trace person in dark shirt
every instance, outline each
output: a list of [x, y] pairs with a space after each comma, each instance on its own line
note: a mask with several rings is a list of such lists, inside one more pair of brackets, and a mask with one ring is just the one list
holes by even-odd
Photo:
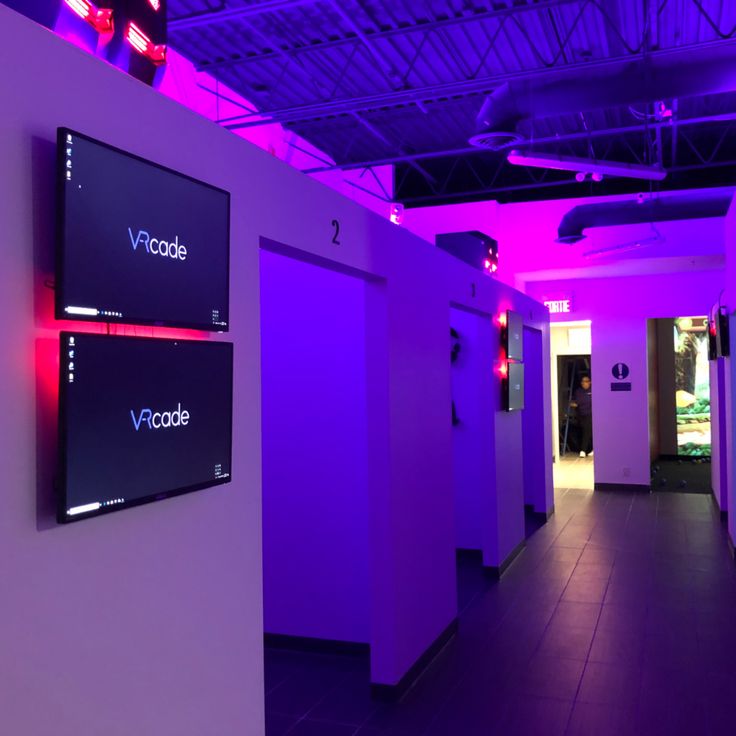
[[580, 453], [580, 457], [593, 456], [592, 433], [592, 393], [591, 380], [589, 376], [585, 375], [581, 379], [580, 386], [575, 390], [571, 406], [577, 410], [577, 415], [582, 431], [582, 436]]

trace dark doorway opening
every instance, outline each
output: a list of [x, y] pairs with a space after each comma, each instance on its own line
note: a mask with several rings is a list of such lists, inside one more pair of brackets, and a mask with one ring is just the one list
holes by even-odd
[[573, 403], [575, 391], [579, 387], [582, 376], [591, 376], [590, 355], [565, 355], [558, 357], [558, 407], [559, 425], [558, 429], [560, 456], [564, 457], [568, 454], [577, 454], [582, 450], [583, 436], [583, 427], [577, 412], [571, 405]]

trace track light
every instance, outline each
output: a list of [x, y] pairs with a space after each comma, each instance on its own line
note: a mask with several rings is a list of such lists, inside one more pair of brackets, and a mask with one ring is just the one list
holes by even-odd
[[[543, 153], [532, 153], [526, 154], [517, 150], [513, 150], [507, 155], [507, 160], [510, 164], [546, 169], [578, 172], [576, 179], [582, 182], [589, 173], [594, 181], [601, 181], [604, 175], [655, 181], [661, 181], [667, 176], [667, 172], [659, 167], [638, 165], [622, 162], [600, 161]], [[583, 178], [578, 178], [581, 173]]]

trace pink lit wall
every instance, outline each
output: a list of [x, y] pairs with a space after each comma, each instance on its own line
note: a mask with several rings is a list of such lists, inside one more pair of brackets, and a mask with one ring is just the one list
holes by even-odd
[[[199, 72], [193, 64], [169, 45], [166, 64], [156, 69], [152, 84], [160, 92], [210, 120], [216, 121], [257, 110], [256, 106], [206, 72]], [[337, 171], [315, 174], [314, 178], [385, 217], [389, 217], [389, 203], [393, 189], [393, 166], [382, 166], [369, 171]], [[326, 155], [307, 141], [277, 124], [266, 125], [234, 130], [233, 134], [245, 139], [300, 170], [330, 163]], [[46, 2], [50, 6], [43, 19], [51, 25], [56, 33], [75, 45], [92, 54], [104, 57], [106, 38], [99, 35], [60, 0], [57, 5]], [[32, 12], [27, 5], [20, 4], [26, 13]]]
[[[6, 8], [0, 6], [0, 46], [9, 57], [27, 59], [0, 80], [4, 111], [0, 149], [5, 173], [0, 208], [6, 246], [0, 277], [0, 306], [6, 316], [0, 382], [5, 411], [0, 418], [0, 457], [4, 472], [3, 512], [0, 516], [0, 577], [4, 589], [0, 612], [0, 732], [36, 736], [98, 733], [140, 736], [263, 733], [259, 244], [262, 236], [289, 246], [299, 257], [367, 278], [366, 334], [383, 334], [366, 366], [381, 389], [368, 407], [371, 639], [371, 675], [375, 682], [394, 685], [456, 615], [450, 402], [449, 311], [451, 303], [492, 317], [504, 304], [523, 312], [529, 323], [545, 329], [547, 317], [542, 305], [485, 277], [277, 159]], [[68, 527], [57, 527], [48, 514], [54, 463], [53, 409], [53, 364], [47, 368], [61, 326], [51, 320], [49, 291], [42, 284], [53, 277], [53, 175], [56, 127], [63, 124], [232, 192], [231, 339], [235, 346], [233, 483]], [[508, 524], [516, 530], [516, 504], [510, 495], [500, 504], [495, 484], [488, 485], [494, 527], [506, 528], [505, 510], [514, 505]], [[516, 469], [524, 448], [517, 432], [503, 461]], [[488, 559], [500, 559], [506, 553], [497, 535]], [[333, 219], [341, 223], [340, 246], [333, 243]]]
[[481, 202], [406, 210], [403, 226], [432, 243], [437, 233], [477, 229], [488, 233], [498, 240], [500, 253], [498, 280], [521, 289], [529, 282], [616, 276], [634, 276], [638, 274], [718, 269], [724, 266], [723, 222], [718, 218], [662, 223], [656, 224], [663, 241], [638, 249], [588, 257], [585, 252], [650, 238], [652, 231], [650, 225], [633, 225], [588, 229], [586, 240], [574, 245], [557, 244], [558, 226], [563, 216], [573, 207], [597, 202], [630, 201], [633, 195], [615, 197], [556, 200], [500, 205], [495, 202]]
[[479, 202], [407, 209], [404, 213], [402, 226], [406, 229], [433, 244], [437, 234], [451, 232], [477, 230], [497, 239], [499, 204], [494, 201]]
[[[208, 73], [197, 71], [194, 64], [173, 49], [169, 49], [167, 64], [156, 87], [160, 92], [210, 120], [215, 121], [241, 114], [245, 111], [257, 109], [253, 104], [225, 85], [221, 84]], [[315, 179], [382, 216], [389, 218], [389, 200], [393, 191], [393, 166], [375, 167], [371, 172], [360, 170], [325, 172], [313, 175]], [[252, 143], [299, 170], [323, 165], [328, 158], [323, 152], [301, 137], [277, 124], [238, 129], [231, 133]]]
[[[592, 378], [594, 389], [594, 404], [595, 483], [635, 485], [649, 485], [649, 435], [647, 345], [647, 320], [651, 318], [707, 314], [724, 285], [724, 273], [720, 271], [695, 271], [687, 273], [529, 283], [527, 292], [538, 299], [552, 290], [560, 290], [573, 295], [575, 306], [574, 319], [591, 320], [592, 348]], [[631, 369], [632, 392], [611, 392], [613, 364], [625, 362]], [[553, 315], [553, 321], [565, 321], [566, 315]]]

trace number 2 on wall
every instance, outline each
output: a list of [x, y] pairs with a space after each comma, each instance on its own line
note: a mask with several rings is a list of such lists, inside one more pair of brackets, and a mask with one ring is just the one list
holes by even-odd
[[332, 219], [332, 225], [334, 229], [334, 234], [332, 239], [332, 243], [337, 245], [341, 244], [339, 239], [340, 227], [340, 222], [336, 219]]

